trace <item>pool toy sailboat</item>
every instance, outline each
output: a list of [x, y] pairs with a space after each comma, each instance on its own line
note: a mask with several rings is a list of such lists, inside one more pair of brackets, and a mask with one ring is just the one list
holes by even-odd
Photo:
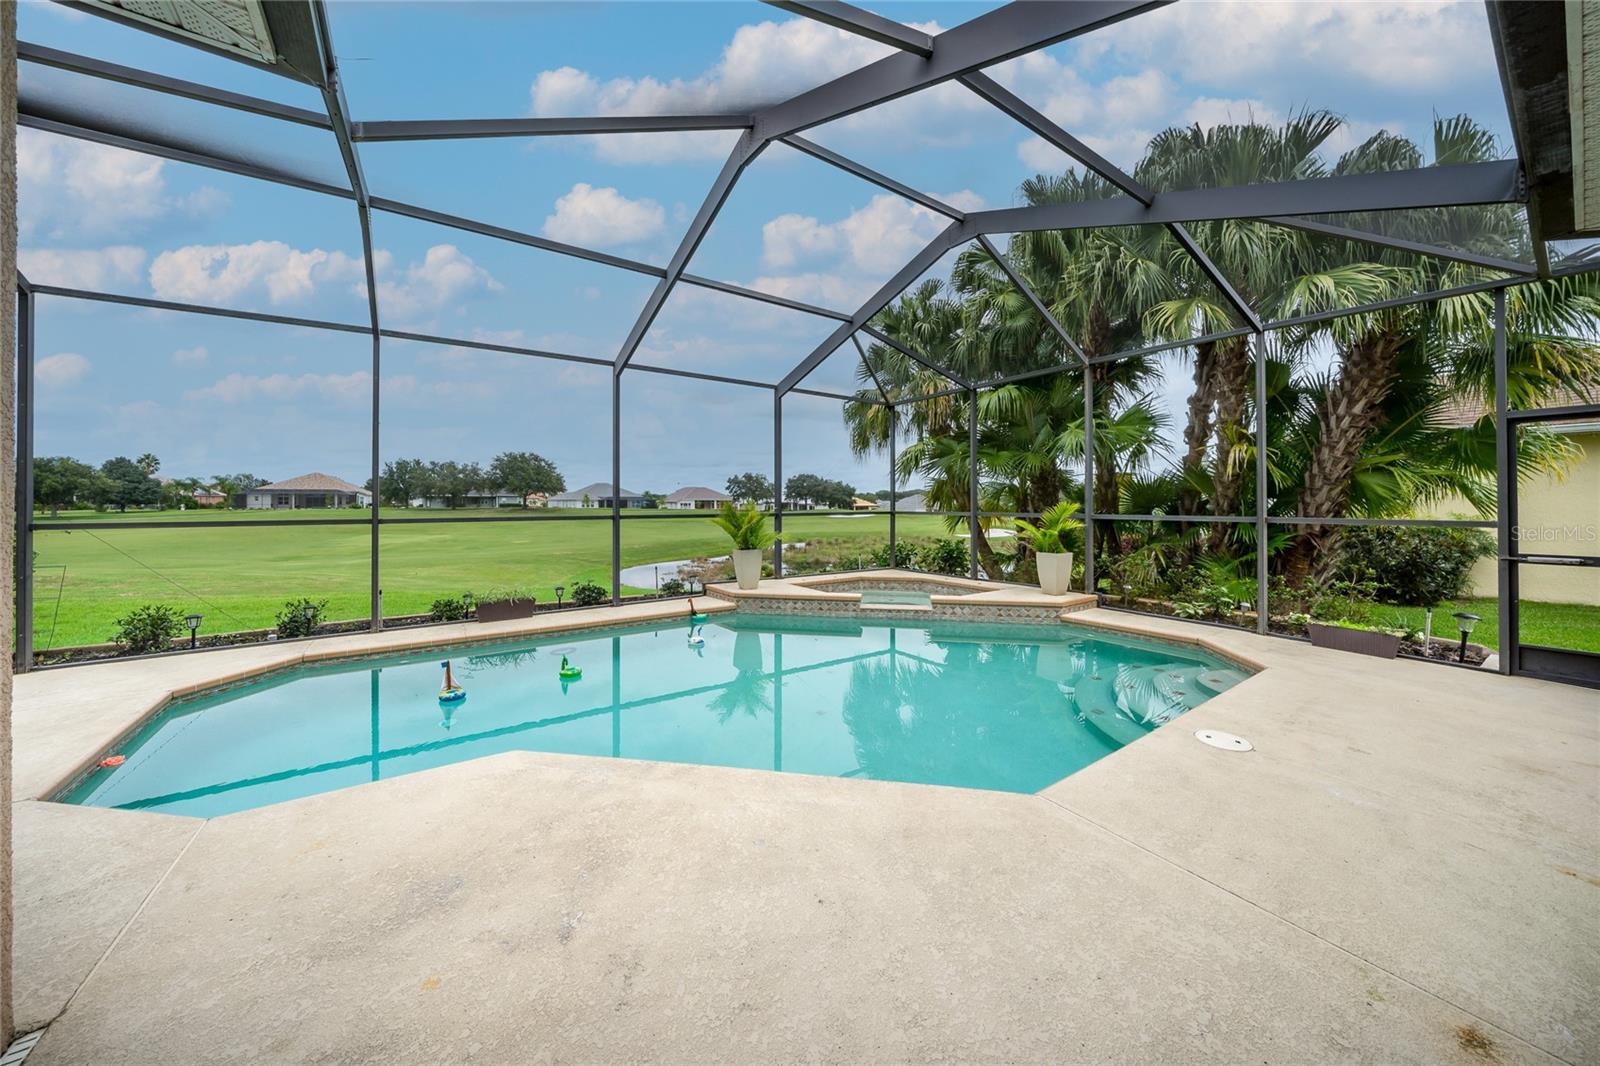
[[462, 701], [466, 696], [466, 692], [463, 687], [455, 683], [453, 679], [450, 660], [446, 660], [441, 663], [444, 673], [443, 683], [438, 698], [441, 703], [452, 703]]

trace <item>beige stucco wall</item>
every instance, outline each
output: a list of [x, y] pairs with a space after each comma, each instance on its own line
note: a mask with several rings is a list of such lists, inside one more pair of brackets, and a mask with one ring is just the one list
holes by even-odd
[[[1549, 555], [1579, 554], [1600, 556], [1600, 430], [1572, 434], [1570, 439], [1583, 450], [1583, 456], [1562, 480], [1542, 478], [1522, 482], [1519, 494], [1519, 541], [1522, 552]], [[1600, 605], [1600, 569], [1524, 565], [1521, 569], [1521, 587], [1523, 600]], [[1472, 573], [1472, 594], [1491, 598], [1497, 595], [1497, 563], [1493, 557], [1479, 560]], [[1475, 517], [1466, 501], [1458, 498], [1444, 501], [1429, 510], [1429, 517]]]

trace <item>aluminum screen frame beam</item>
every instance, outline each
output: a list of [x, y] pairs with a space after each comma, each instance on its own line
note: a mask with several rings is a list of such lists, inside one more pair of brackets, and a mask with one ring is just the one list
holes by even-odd
[[[1147, 207], [1155, 200], [1157, 194], [1135, 178], [1065, 131], [1043, 114], [983, 73], [977, 72], [961, 79], [966, 86], [984, 99], [1069, 156]], [[1183, 226], [1177, 223], [1167, 223], [1168, 230], [1244, 321], [1258, 331], [1261, 327], [1261, 320]]]
[[900, 341], [879, 330], [867, 323], [863, 323], [860, 330], [895, 349], [916, 363], [965, 389], [971, 389], [973, 384], [940, 366], [926, 356]]
[[857, 112], [1114, 23], [1165, 4], [1170, 0], [1080, 0], [1074, 3], [1040, 4], [1018, 0], [968, 21], [937, 36], [930, 58], [904, 52], [889, 56], [766, 109], [755, 116], [754, 134], [763, 143]]
[[1193, 239], [1186, 227], [1179, 223], [1168, 223], [1166, 227], [1169, 232], [1224, 297], [1239, 316], [1258, 334], [1263, 328], [1263, 321], [1247, 301], [1235, 290], [1230, 281]]
[[160, 93], [330, 131], [331, 123], [325, 114], [298, 107], [97, 59], [29, 42], [17, 41], [17, 56], [19, 60]]
[[1304, 218], [1289, 216], [1267, 216], [1259, 221], [1316, 234], [1404, 251], [1439, 259], [1488, 268], [1531, 277], [1539, 273], [1537, 265], [1501, 258], [1452, 249]]
[[490, 119], [417, 120], [383, 120], [352, 123], [352, 137], [358, 142], [391, 142], [639, 133], [744, 130], [753, 125], [750, 114], [724, 113], [720, 114], [549, 117]]
[[1156, 194], [1143, 184], [1057, 125], [1041, 112], [982, 72], [974, 72], [959, 79], [965, 86], [993, 106], [1085, 167], [1119, 188], [1125, 194], [1145, 204], [1152, 203]]
[[1259, 219], [1281, 215], [1333, 214], [1522, 202], [1521, 167], [1515, 159], [1348, 175], [1244, 186], [1215, 187], [1161, 192], [1148, 206], [1129, 196], [1076, 203], [997, 209], [971, 213], [964, 224], [968, 237], [981, 233], [1007, 233], [1056, 229], [1078, 229], [1234, 219]]
[[381, 498], [381, 357], [382, 333], [375, 270], [370, 198], [358, 152], [352, 137], [348, 105], [344, 95], [324, 0], [310, 0], [317, 49], [322, 66], [321, 90], [330, 121], [349, 176], [350, 186], [355, 199], [362, 247], [364, 273], [371, 328], [370, 524], [369, 627], [374, 632], [382, 629], [380, 544]]
[[19, 101], [17, 122], [19, 126], [123, 149], [173, 161], [203, 167], [344, 199], [354, 199], [353, 193], [347, 188], [273, 168], [158, 142], [105, 127], [89, 127], [81, 124], [69, 123], [30, 113], [24, 101]]
[[935, 37], [840, 0], [764, 0], [773, 6], [835, 28], [927, 59], [933, 55]]
[[756, 139], [751, 131], [746, 131], [735, 145], [670, 260], [665, 275], [650, 295], [625, 340], [614, 362], [614, 372], [619, 375], [624, 371], [710, 227], [745, 168], [757, 158], [767, 142]]
[[1012, 284], [1029, 302], [1050, 328], [1078, 358], [1081, 364], [1087, 361], [1086, 353], [1049, 310], [1042, 300], [1011, 265], [987, 235], [978, 235], [978, 243], [1010, 280]]
[[[949, 248], [986, 234], [1235, 218], [1261, 218], [1265, 214], [1331, 213], [1328, 202], [1357, 205], [1336, 210], [1387, 210], [1418, 206], [1457, 206], [1470, 204], [1519, 202], [1520, 168], [1514, 160], [1236, 187], [1183, 190], [1160, 194], [1148, 208], [1131, 197], [1081, 203], [1043, 205], [972, 213], [948, 227], [856, 311], [851, 321], [863, 325], [896, 298]], [[1268, 330], [1440, 298], [1439, 292], [1262, 324]], [[848, 337], [842, 326], [798, 365], [779, 387], [791, 387]], [[1503, 286], [1509, 281], [1497, 281], [1446, 292], [1451, 295]], [[1296, 205], [1288, 213], [1269, 206], [1284, 203]]]
[[[875, 294], [798, 364], [779, 384], [780, 391], [792, 389], [851, 336], [860, 330], [885, 306], [894, 299], [960, 241], [956, 236], [964, 224], [952, 222], [914, 257], [893, 277], [884, 283]], [[955, 381], [947, 372], [940, 370], [941, 375]]]
[[965, 212], [917, 190], [813, 141], [797, 135], [782, 137], [781, 142], [821, 161], [953, 219], [959, 221], [966, 217]]
[[852, 334], [851, 339], [858, 352], [861, 365], [867, 372], [882, 398], [884, 404], [892, 409], [893, 403], [879, 376], [871, 365], [866, 349], [860, 342], [858, 334]]

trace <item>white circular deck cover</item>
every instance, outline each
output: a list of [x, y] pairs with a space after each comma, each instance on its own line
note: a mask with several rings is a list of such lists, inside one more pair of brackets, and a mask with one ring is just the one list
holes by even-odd
[[1204, 743], [1210, 746], [1229, 751], [1244, 752], [1253, 750], [1253, 746], [1247, 739], [1228, 733], [1211, 730], [1202, 729], [1196, 731], [1195, 736]]

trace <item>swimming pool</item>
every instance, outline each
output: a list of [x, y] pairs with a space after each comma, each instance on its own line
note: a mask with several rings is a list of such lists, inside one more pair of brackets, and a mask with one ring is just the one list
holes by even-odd
[[[511, 750], [673, 761], [1024, 792], [1036, 791], [1108, 754], [1246, 677], [1231, 664], [1196, 651], [1065, 625], [942, 623], [899, 624], [725, 615], [702, 626], [703, 646], [690, 646], [688, 621], [557, 635], [516, 642], [297, 668], [173, 704], [115, 748], [124, 763], [95, 770], [57, 798], [68, 802], [209, 817]], [[453, 706], [439, 701], [445, 656], [467, 697]], [[557, 677], [563, 656], [583, 672], [576, 682]]]

